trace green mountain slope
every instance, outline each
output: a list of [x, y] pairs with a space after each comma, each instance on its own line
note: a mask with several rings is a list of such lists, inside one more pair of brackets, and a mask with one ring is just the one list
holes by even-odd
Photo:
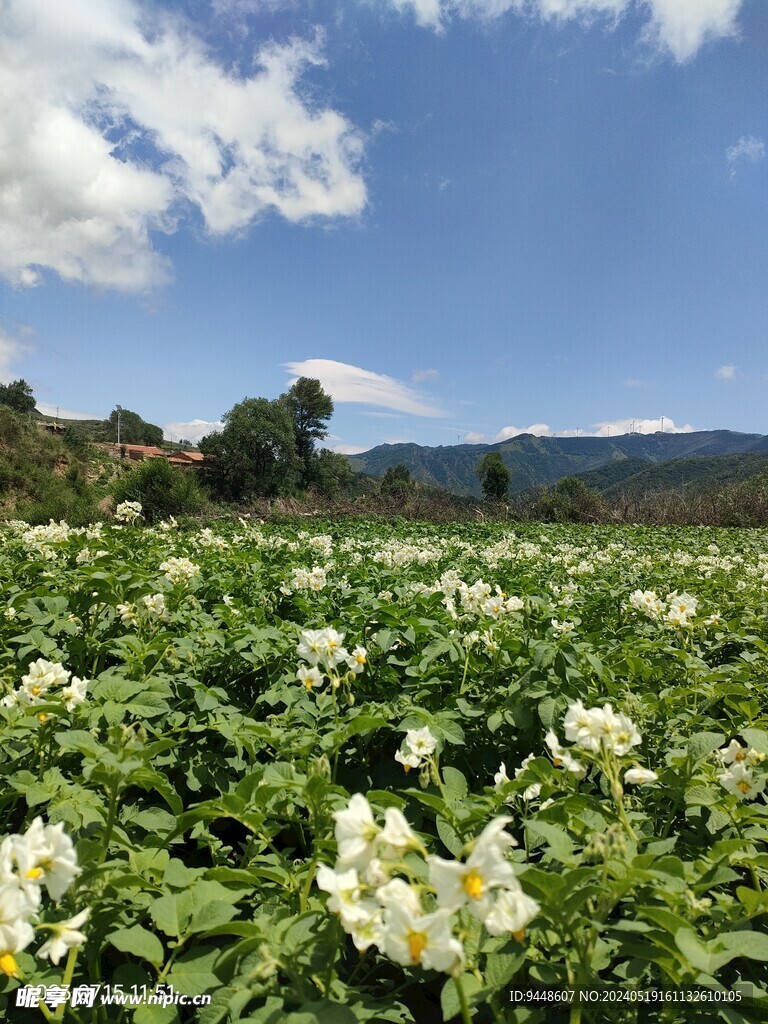
[[676, 459], [660, 464], [649, 465], [637, 459], [629, 459], [579, 475], [586, 486], [601, 493], [606, 499], [622, 493], [636, 496], [648, 492], [674, 490], [715, 490], [722, 487], [743, 482], [768, 472], [768, 453], [752, 452], [708, 457], [698, 456]]
[[[696, 457], [706, 458], [745, 453], [768, 453], [768, 436], [718, 430], [675, 434], [631, 434], [609, 437], [557, 438], [526, 434], [492, 445], [477, 444], [430, 448], [414, 444], [383, 445], [349, 458], [354, 470], [374, 476], [383, 476], [389, 467], [402, 463], [409, 468], [414, 479], [460, 494], [480, 495], [481, 491], [475, 470], [479, 459], [489, 451], [499, 451], [511, 474], [511, 491], [516, 493], [543, 485], [551, 485], [565, 476], [582, 474], [607, 467], [621, 476], [631, 477], [643, 467], [678, 459]], [[628, 466], [619, 468], [623, 462], [629, 462]]]

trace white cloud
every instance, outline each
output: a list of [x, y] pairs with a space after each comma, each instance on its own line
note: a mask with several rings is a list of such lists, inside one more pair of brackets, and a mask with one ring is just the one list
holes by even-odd
[[428, 380], [438, 379], [439, 373], [436, 369], [424, 369], [422, 370], [415, 370], [412, 374], [412, 381], [415, 383], [419, 383]]
[[103, 414], [91, 413], [75, 410], [60, 406], [51, 403], [37, 402], [36, 407], [39, 412], [46, 416], [54, 418], [57, 416], [63, 419], [72, 420], [100, 420], [104, 418]]
[[731, 169], [730, 176], [733, 180], [736, 175], [736, 167], [739, 161], [745, 161], [751, 163], [756, 163], [765, 158], [766, 150], [763, 140], [752, 135], [740, 137], [737, 143], [727, 149], [726, 154], [726, 160]]
[[717, 379], [724, 381], [729, 381], [734, 379], [737, 374], [737, 368], [733, 365], [726, 364], [721, 366], [715, 371], [714, 376]]
[[222, 421], [207, 421], [200, 418], [184, 422], [172, 422], [164, 425], [163, 430], [166, 439], [177, 441], [183, 438], [195, 443], [208, 434], [220, 431], [225, 427]]
[[266, 44], [254, 56], [254, 71], [247, 77], [217, 63], [189, 27], [145, 0], [69, 0], [65, 5], [51, 5], [50, 0], [4, 0], [0, 39], [0, 92], [4, 98], [0, 127], [0, 275], [21, 288], [40, 282], [40, 268], [51, 268], [65, 280], [128, 291], [143, 291], [169, 280], [170, 262], [153, 248], [152, 232], [174, 232], [180, 219], [196, 209], [210, 235], [242, 231], [262, 214], [272, 210], [292, 222], [360, 213], [367, 197], [359, 169], [363, 139], [337, 111], [312, 105], [300, 82], [306, 67], [323, 64], [319, 43], [296, 39]]
[[610, 421], [605, 421], [592, 425], [598, 429], [593, 432], [581, 432], [581, 436], [613, 436], [634, 433], [648, 434], [663, 430], [664, 433], [687, 433], [701, 429], [688, 424], [678, 427], [670, 417], [659, 417], [657, 418], [626, 418]]
[[331, 446], [328, 446], [330, 451], [340, 454], [351, 455], [356, 455], [364, 452], [370, 450], [369, 448], [342, 443]]
[[14, 377], [11, 367], [32, 350], [33, 331], [25, 325], [17, 325], [17, 329], [13, 333], [0, 326], [0, 382], [8, 384]]
[[627, 387], [635, 389], [639, 389], [648, 386], [648, 381], [644, 379], [640, 378], [635, 378], [631, 377], [626, 379], [625, 379], [624, 383]]
[[504, 427], [494, 436], [473, 432], [466, 434], [464, 443], [496, 443], [513, 438], [524, 433], [540, 436], [561, 437], [601, 437], [622, 435], [634, 432], [646, 434], [662, 430], [666, 433], [686, 433], [700, 429], [688, 424], [678, 427], [670, 417], [646, 418], [627, 418], [608, 421], [602, 421], [591, 425], [591, 429], [571, 428], [554, 431], [547, 424], [538, 423], [525, 428], [510, 426]]
[[737, 35], [737, 19], [743, 0], [390, 0], [398, 10], [411, 9], [418, 24], [441, 32], [451, 17], [493, 19], [510, 11], [556, 21], [576, 19], [588, 23], [599, 17], [614, 22], [630, 11], [642, 11], [650, 16], [642, 33], [643, 41], [673, 56], [677, 61], [682, 62], [693, 57], [702, 45], [711, 40]]
[[552, 432], [551, 428], [546, 423], [535, 423], [528, 427], [506, 426], [501, 428], [496, 435], [492, 436], [476, 432], [470, 432], [465, 435], [464, 443], [474, 444], [477, 443], [495, 443], [510, 439], [521, 434], [533, 434], [537, 436], [551, 436]]
[[416, 389], [391, 377], [338, 361], [323, 359], [309, 359], [298, 362], [290, 362], [283, 365], [295, 378], [302, 376], [318, 379], [335, 402], [368, 404], [418, 416], [439, 417], [445, 415], [442, 409], [433, 404]]

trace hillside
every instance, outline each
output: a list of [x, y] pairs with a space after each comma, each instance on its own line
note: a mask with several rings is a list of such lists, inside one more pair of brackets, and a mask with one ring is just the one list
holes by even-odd
[[487, 452], [498, 451], [511, 473], [511, 489], [514, 494], [554, 482], [566, 476], [583, 474], [608, 467], [616, 474], [615, 480], [632, 477], [644, 467], [692, 457], [704, 458], [751, 453], [768, 455], [768, 436], [718, 430], [675, 434], [631, 434], [609, 437], [557, 438], [523, 434], [506, 441], [490, 445], [478, 444], [431, 448], [411, 443], [379, 446], [350, 458], [353, 470], [375, 476], [383, 476], [389, 467], [402, 463], [409, 468], [414, 479], [459, 494], [480, 496], [481, 491], [475, 468], [479, 460]]
[[612, 463], [602, 468], [578, 475], [586, 486], [609, 499], [619, 494], [638, 495], [649, 492], [676, 490], [710, 491], [749, 480], [768, 472], [768, 453], [751, 452], [708, 457], [696, 456], [671, 460], [660, 464], [648, 464], [639, 459], [632, 458]]
[[65, 519], [72, 525], [80, 525], [99, 518], [98, 501], [104, 497], [113, 478], [120, 471], [116, 460], [88, 446], [73, 448], [64, 440], [41, 429], [36, 420], [17, 415], [4, 406], [0, 406], [0, 518], [15, 517], [34, 523]]

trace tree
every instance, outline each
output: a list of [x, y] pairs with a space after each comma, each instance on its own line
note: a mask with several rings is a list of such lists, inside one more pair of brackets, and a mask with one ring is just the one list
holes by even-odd
[[34, 411], [36, 404], [32, 389], [28, 382], [23, 379], [18, 379], [8, 384], [0, 384], [0, 404], [7, 406], [18, 413], [24, 414]]
[[312, 474], [311, 485], [322, 495], [332, 497], [351, 489], [355, 480], [355, 476], [347, 456], [322, 448], [314, 457], [312, 463]]
[[132, 411], [117, 406], [111, 413], [107, 423], [107, 441], [118, 442], [118, 419], [119, 421], [119, 443], [124, 444], [130, 444], [160, 447], [163, 440], [163, 431], [161, 427], [144, 421], [140, 415]]
[[381, 483], [381, 493], [391, 495], [404, 495], [414, 488], [410, 470], [405, 464], [401, 463], [393, 467], [389, 467], [386, 471]]
[[301, 463], [297, 455], [293, 420], [287, 404], [284, 400], [270, 401], [264, 398], [246, 398], [223, 416], [224, 427], [221, 432], [210, 434], [200, 440], [199, 450], [212, 458], [211, 472], [214, 485], [224, 496], [238, 500], [246, 499], [255, 495], [270, 496], [291, 491], [301, 470]]
[[511, 475], [499, 452], [489, 452], [479, 462], [476, 471], [481, 483], [484, 499], [492, 501], [503, 501], [507, 498], [510, 484]]
[[288, 393], [280, 397], [289, 411], [293, 422], [296, 453], [301, 463], [300, 485], [307, 488], [313, 481], [313, 462], [316, 457], [315, 448], [315, 441], [325, 438], [328, 434], [326, 421], [333, 415], [334, 407], [332, 399], [323, 389], [319, 380], [312, 378], [300, 377], [292, 386]]

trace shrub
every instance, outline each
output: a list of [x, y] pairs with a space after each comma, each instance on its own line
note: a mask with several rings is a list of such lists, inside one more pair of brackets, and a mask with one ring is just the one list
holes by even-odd
[[200, 513], [205, 508], [207, 500], [191, 470], [176, 469], [163, 458], [154, 458], [144, 462], [124, 475], [112, 489], [112, 495], [116, 504], [126, 501], [137, 501], [141, 503], [145, 520], [149, 522], [159, 521], [173, 515]]

